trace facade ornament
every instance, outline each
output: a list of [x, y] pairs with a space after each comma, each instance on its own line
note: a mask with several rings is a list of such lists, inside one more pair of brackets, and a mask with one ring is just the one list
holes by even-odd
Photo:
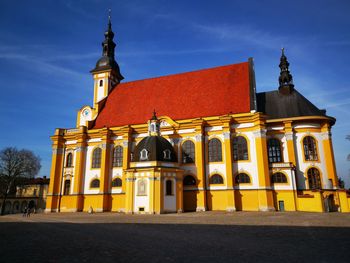
[[286, 132], [285, 135], [287, 141], [293, 140], [293, 132]]
[[55, 155], [60, 155], [64, 153], [64, 148], [53, 148], [52, 153]]
[[321, 136], [322, 140], [327, 140], [331, 139], [332, 135], [331, 132], [325, 132], [321, 133]]
[[255, 138], [266, 138], [266, 129], [261, 129], [263, 130], [259, 130], [253, 131], [253, 134]]
[[224, 135], [224, 139], [230, 139], [230, 132], [224, 132], [223, 135]]
[[203, 135], [199, 134], [195, 135], [195, 138], [197, 142], [201, 142], [202, 140]]

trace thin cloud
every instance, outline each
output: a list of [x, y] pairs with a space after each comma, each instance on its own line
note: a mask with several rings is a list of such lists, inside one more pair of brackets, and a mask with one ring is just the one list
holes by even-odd
[[223, 48], [209, 48], [207, 49], [198, 49], [178, 50], [157, 50], [143, 51], [137, 50], [124, 52], [120, 52], [117, 57], [129, 57], [148, 56], [157, 56], [170, 55], [168, 56], [177, 55], [187, 54], [204, 53], [217, 53], [226, 52], [230, 50]]
[[225, 25], [216, 25], [216, 26], [200, 24], [193, 24], [192, 27], [194, 31], [203, 33], [208, 34], [219, 39], [224, 40], [233, 40], [254, 45], [257, 45], [264, 48], [275, 49], [276, 45], [280, 45], [283, 43], [288, 43], [288, 38], [284, 37], [278, 36], [273, 35], [268, 32], [262, 30], [256, 29], [250, 26], [246, 25], [237, 25], [233, 26]]

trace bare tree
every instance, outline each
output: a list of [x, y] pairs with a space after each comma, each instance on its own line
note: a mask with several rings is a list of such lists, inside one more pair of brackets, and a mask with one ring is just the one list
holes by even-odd
[[32, 178], [37, 175], [41, 167], [40, 161], [40, 157], [35, 156], [33, 152], [25, 149], [19, 150], [15, 148], [9, 147], [0, 151], [0, 194], [3, 200], [2, 199], [1, 215], [5, 214], [4, 213], [6, 200], [12, 188], [16, 186], [17, 183], [25, 178]]

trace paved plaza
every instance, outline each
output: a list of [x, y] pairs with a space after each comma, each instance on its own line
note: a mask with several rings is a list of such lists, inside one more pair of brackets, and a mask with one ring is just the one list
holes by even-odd
[[268, 262], [350, 262], [350, 214], [333, 213], [269, 212], [237, 212], [233, 213], [217, 212], [203, 212], [199, 213], [167, 214], [163, 215], [129, 215], [114, 213], [62, 213], [36, 214], [27, 219], [19, 214], [0, 217], [0, 262]]

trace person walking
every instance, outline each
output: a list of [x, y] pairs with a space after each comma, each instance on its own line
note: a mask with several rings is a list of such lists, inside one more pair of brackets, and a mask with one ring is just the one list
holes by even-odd
[[21, 216], [26, 217], [27, 213], [27, 206], [25, 206], [23, 211], [23, 215]]

